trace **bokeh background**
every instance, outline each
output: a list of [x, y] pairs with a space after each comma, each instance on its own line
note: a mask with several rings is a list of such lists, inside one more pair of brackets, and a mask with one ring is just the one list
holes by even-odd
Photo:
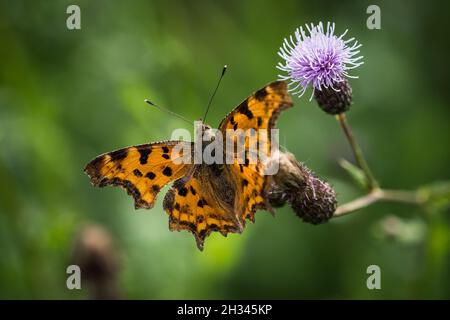
[[[200, 119], [224, 63], [230, 66], [208, 116], [209, 124], [216, 126], [223, 116], [253, 91], [276, 78], [277, 51], [283, 39], [306, 22], [335, 21], [338, 34], [346, 29], [363, 44], [364, 65], [353, 72], [360, 78], [352, 81], [355, 103], [347, 116], [375, 174], [384, 187], [408, 189], [427, 188], [450, 179], [448, 61], [448, 9], [446, 1], [428, 5], [418, 1], [165, 1], [14, 1], [0, 0], [0, 298], [43, 298], [82, 299], [95, 297], [99, 287], [108, 283], [118, 297], [143, 299], [302, 298], [375, 299], [450, 298], [450, 223], [447, 198], [423, 208], [401, 204], [378, 204], [320, 226], [305, 225], [288, 207], [278, 210], [275, 218], [265, 212], [257, 213], [255, 224], [249, 224], [242, 235], [213, 235], [207, 239], [204, 252], [198, 252], [191, 233], [170, 233], [160, 197], [154, 209], [134, 211], [132, 199], [122, 190], [115, 188], [94, 189], [83, 171], [86, 163], [98, 154], [131, 145], [167, 139], [175, 128], [190, 126], [176, 118], [148, 107], [142, 99], [149, 98], [191, 119]], [[340, 158], [353, 159], [336, 119], [321, 112], [307, 94], [301, 98], [294, 98], [295, 108], [283, 113], [278, 123], [281, 143], [319, 175], [334, 185], [341, 203], [364, 194], [337, 163]], [[80, 241], [82, 249], [101, 253], [97, 262], [88, 261], [89, 279], [83, 281], [81, 290], [67, 290], [66, 269], [79, 255]], [[66, 27], [66, 7], [74, 3], [81, 7], [81, 30], [70, 31]], [[379, 265], [382, 273], [382, 290], [368, 290], [366, 268], [373, 264]], [[368, 30], [366, 8], [370, 3], [381, 6], [381, 30]]]

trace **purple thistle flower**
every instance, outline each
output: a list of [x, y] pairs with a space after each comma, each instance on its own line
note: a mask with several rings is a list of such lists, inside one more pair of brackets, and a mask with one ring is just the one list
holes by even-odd
[[361, 56], [354, 57], [361, 51], [356, 50], [362, 46], [353, 38], [344, 41], [343, 38], [348, 30], [338, 37], [334, 35], [335, 25], [328, 22], [325, 30], [321, 21], [316, 27], [312, 24], [306, 26], [309, 35], [306, 34], [302, 26], [295, 31], [295, 41], [292, 36], [284, 40], [283, 44], [278, 53], [280, 57], [284, 59], [285, 63], [278, 63], [277, 68], [287, 73], [287, 75], [279, 75], [279, 80], [290, 80], [290, 91], [302, 96], [310, 84], [313, 89], [311, 100], [314, 95], [315, 90], [319, 90], [331, 88], [335, 91], [340, 91], [336, 88], [336, 84], [346, 81], [347, 77], [354, 78], [358, 77], [348, 75], [348, 70], [355, 68], [363, 64]]

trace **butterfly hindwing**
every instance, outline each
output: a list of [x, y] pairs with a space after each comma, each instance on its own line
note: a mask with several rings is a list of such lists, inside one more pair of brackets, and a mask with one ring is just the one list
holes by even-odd
[[207, 184], [201, 182], [196, 176], [196, 172], [193, 172], [191, 176], [187, 176], [176, 181], [165, 197], [164, 202], [164, 208], [169, 216], [169, 229], [173, 231], [187, 230], [194, 234], [199, 249], [203, 250], [204, 239], [213, 231], [217, 231], [221, 233], [225, 236], [229, 233], [241, 232], [242, 228], [232, 211], [227, 210], [221, 207], [205, 188], [207, 188]]
[[94, 159], [86, 166], [85, 171], [89, 176], [93, 185], [101, 187], [108, 185], [121, 186], [127, 190], [128, 194], [132, 195], [135, 201], [135, 208], [152, 208], [154, 204], [156, 196], [165, 185], [183, 176], [189, 171], [191, 164], [178, 163], [176, 160], [183, 156], [182, 151], [173, 152], [176, 145], [185, 144], [187, 148], [191, 148], [191, 143], [178, 141], [165, 141], [155, 143], [139, 145], [118, 150], [101, 155]]
[[226, 129], [236, 130], [241, 129], [245, 131], [251, 129], [256, 130], [253, 134], [257, 134], [257, 140], [252, 140], [248, 134], [245, 138], [245, 148], [243, 155], [244, 162], [239, 164], [237, 160], [231, 166], [238, 181], [237, 185], [241, 192], [242, 196], [238, 201], [241, 201], [242, 215], [243, 221], [247, 218], [254, 220], [254, 213], [258, 208], [271, 210], [265, 200], [265, 189], [269, 185], [268, 180], [270, 176], [264, 176], [264, 165], [259, 159], [256, 161], [249, 161], [249, 150], [250, 146], [256, 147], [252, 141], [258, 141], [259, 147], [263, 151], [265, 155], [269, 156], [271, 151], [271, 134], [270, 129], [273, 129], [280, 112], [293, 106], [292, 101], [287, 90], [287, 83], [280, 81], [275, 81], [262, 88], [254, 93], [246, 99], [223, 119], [219, 127], [224, 137], [226, 137]]

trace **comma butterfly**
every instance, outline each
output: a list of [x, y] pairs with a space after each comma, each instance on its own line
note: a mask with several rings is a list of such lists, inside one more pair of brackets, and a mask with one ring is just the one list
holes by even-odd
[[[87, 164], [85, 171], [89, 176], [93, 185], [101, 187], [108, 185], [124, 187], [135, 200], [135, 208], [152, 208], [158, 193], [166, 185], [174, 181], [172, 188], [165, 195], [163, 206], [169, 217], [169, 230], [187, 230], [193, 233], [199, 249], [203, 251], [204, 239], [214, 230], [225, 236], [229, 233], [241, 233], [245, 226], [246, 218], [254, 222], [254, 215], [257, 209], [273, 210], [265, 197], [271, 182], [271, 176], [264, 174], [264, 163], [259, 160], [250, 163], [247, 156], [250, 146], [249, 140], [245, 137], [244, 161], [233, 160], [233, 162], [225, 164], [186, 163], [178, 160], [184, 157], [183, 150], [194, 150], [194, 143], [182, 141], [165, 141], [129, 147], [101, 155]], [[259, 144], [265, 152], [270, 152], [271, 148], [270, 134], [281, 111], [293, 106], [287, 90], [287, 83], [280, 81], [275, 81], [252, 94], [226, 116], [219, 125], [219, 130], [224, 138], [227, 130], [259, 130]], [[212, 130], [208, 125], [202, 124], [202, 133]], [[237, 152], [233, 147], [233, 154]]]

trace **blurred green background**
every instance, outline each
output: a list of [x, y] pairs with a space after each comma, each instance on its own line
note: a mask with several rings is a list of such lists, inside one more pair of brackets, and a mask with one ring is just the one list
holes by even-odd
[[[277, 51], [283, 39], [297, 27], [309, 22], [334, 21], [339, 35], [346, 29], [363, 44], [364, 65], [353, 72], [359, 79], [351, 80], [355, 103], [347, 116], [375, 174], [384, 187], [414, 189], [450, 178], [448, 60], [448, 2], [425, 5], [418, 1], [245, 1], [15, 1], [0, 0], [0, 298], [46, 298], [81, 299], [93, 296], [85, 281], [79, 291], [66, 289], [66, 267], [72, 263], [75, 239], [83, 227], [94, 224], [109, 232], [116, 250], [117, 288], [123, 298], [165, 299], [278, 298], [401, 298], [450, 298], [450, 221], [445, 199], [424, 209], [401, 204], [378, 204], [324, 225], [314, 226], [302, 223], [288, 207], [278, 210], [275, 218], [265, 212], [257, 213], [255, 224], [249, 223], [243, 235], [212, 235], [206, 241], [204, 252], [198, 252], [191, 233], [170, 233], [161, 194], [154, 209], [134, 211], [132, 199], [122, 190], [115, 188], [94, 189], [83, 171], [86, 163], [98, 154], [131, 145], [167, 139], [175, 128], [189, 126], [173, 116], [148, 108], [142, 99], [149, 98], [191, 119], [200, 119], [223, 64], [230, 66], [208, 116], [210, 124], [216, 126], [223, 116], [253, 91], [276, 78]], [[278, 123], [281, 143], [319, 175], [332, 183], [341, 203], [363, 194], [337, 163], [340, 158], [353, 158], [337, 122], [317, 108], [308, 91], [303, 98], [294, 98], [295, 107], [282, 115]], [[74, 3], [81, 7], [81, 30], [70, 31], [66, 27], [66, 7]], [[366, 268], [373, 264], [380, 265], [382, 274], [382, 290], [368, 290]], [[368, 30], [366, 8], [370, 3], [381, 6], [381, 30]]]

